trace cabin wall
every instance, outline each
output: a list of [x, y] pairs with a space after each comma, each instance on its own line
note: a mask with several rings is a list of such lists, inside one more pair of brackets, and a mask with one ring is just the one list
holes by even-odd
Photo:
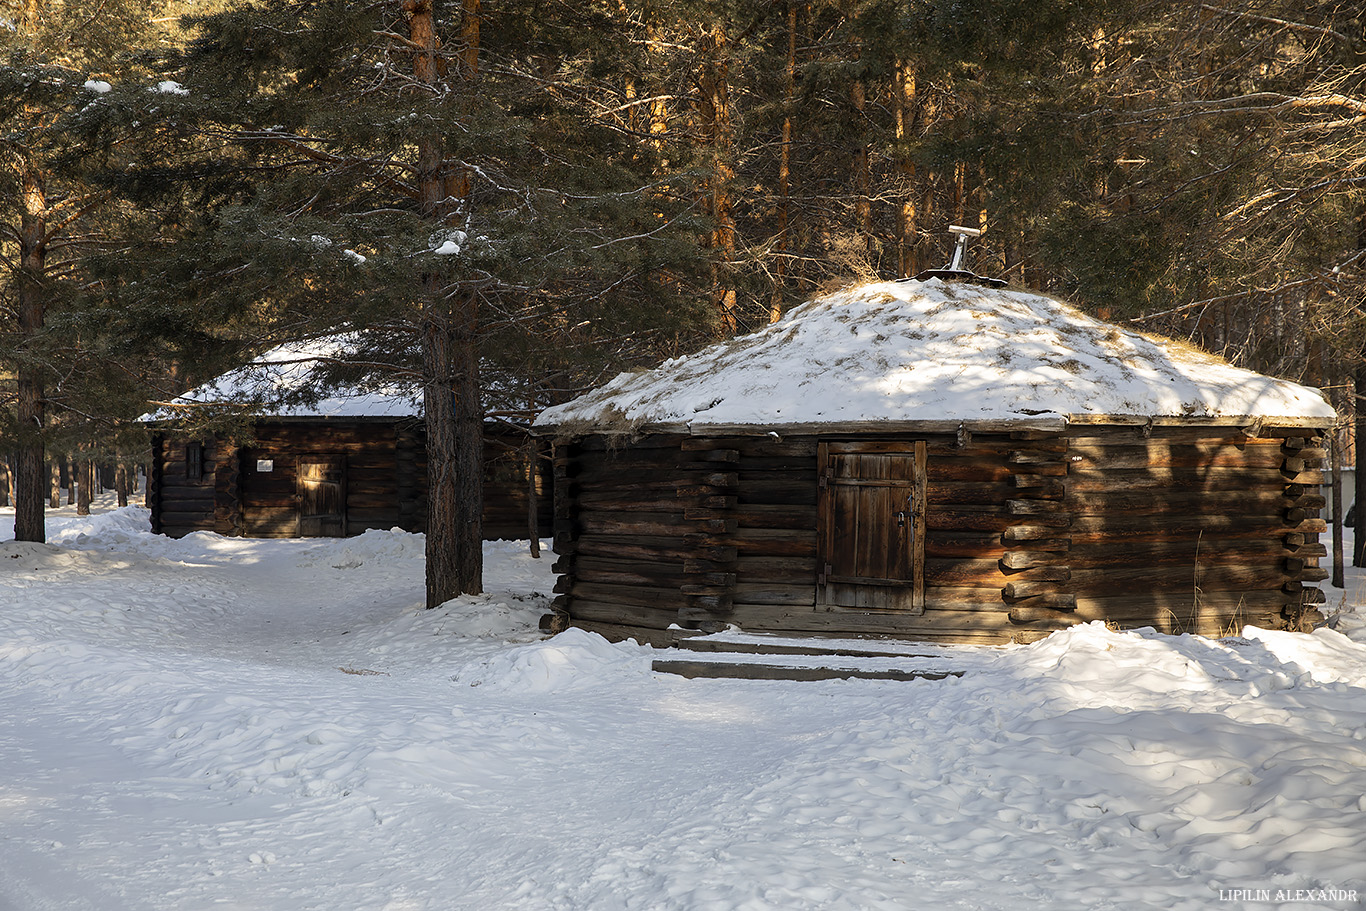
[[1266, 430], [1251, 438], [1237, 428], [1074, 427], [1065, 434], [1028, 431], [988, 434], [881, 434], [877, 442], [927, 441], [923, 614], [818, 605], [819, 442], [837, 437], [647, 437], [618, 447], [597, 436], [556, 447], [556, 535], [560, 618], [613, 635], [669, 642], [671, 624], [708, 632], [733, 624], [747, 630], [820, 635], [879, 635], [962, 642], [1030, 641], [1071, 624], [1093, 620], [1214, 636], [1235, 632], [1244, 624], [1296, 627], [1304, 610], [1323, 598], [1312, 583], [1322, 578], [1321, 452], [1311, 432]]
[[[331, 457], [339, 458], [344, 478], [344, 534], [351, 537], [370, 529], [400, 528], [416, 532], [425, 531], [427, 470], [422, 428], [419, 421], [353, 422], [330, 420], [323, 422], [261, 422], [254, 427], [252, 444], [239, 448], [223, 440], [204, 444], [204, 476], [198, 480], [186, 479], [183, 442], [173, 442], [168, 435], [157, 435], [150, 499], [155, 530], [176, 537], [201, 529], [252, 537], [292, 537], [299, 534], [300, 516], [299, 463]], [[526, 467], [529, 452], [525, 435], [489, 433], [485, 439], [484, 537], [526, 539], [530, 526], [531, 491]], [[552, 512], [550, 465], [542, 444], [537, 444], [535, 485], [538, 534], [549, 536]]]
[[[181, 537], [196, 531], [214, 531], [216, 524], [216, 479], [220, 468], [227, 468], [230, 461], [229, 447], [221, 446], [214, 440], [193, 440], [166, 434], [156, 434], [153, 439], [151, 472], [147, 496], [153, 519], [153, 531], [173, 537]], [[199, 453], [198, 463], [187, 457], [195, 447]]]
[[668, 640], [662, 631], [678, 621], [679, 611], [690, 604], [683, 590], [687, 560], [706, 549], [700, 542], [687, 540], [690, 532], [680, 492], [693, 474], [680, 471], [682, 437], [653, 435], [628, 447], [614, 448], [602, 436], [556, 447], [554, 462], [554, 548], [557, 555], [557, 606], [563, 609], [572, 601], [572, 619], [604, 634], [653, 641]]
[[1236, 633], [1246, 624], [1274, 628], [1299, 625], [1302, 612], [1324, 599], [1313, 583], [1328, 577], [1319, 562], [1327, 553], [1318, 536], [1328, 528], [1319, 515], [1326, 502], [1320, 491], [1324, 454], [1309, 431], [1268, 429], [1250, 436], [1235, 428], [1154, 428], [1148, 431], [1125, 428], [1075, 428], [1070, 435], [1067, 499], [1070, 578], [1064, 590], [1076, 600], [1070, 622], [1101, 619], [1126, 627], [1151, 626], [1166, 632], [1218, 636]]

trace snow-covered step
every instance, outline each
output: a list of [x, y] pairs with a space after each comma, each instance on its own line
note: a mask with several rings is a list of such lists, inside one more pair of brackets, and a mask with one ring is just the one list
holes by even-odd
[[722, 678], [735, 679], [809, 681], [849, 678], [905, 681], [918, 679], [939, 680], [952, 676], [963, 676], [962, 670], [919, 668], [865, 667], [841, 667], [829, 662], [813, 664], [777, 664], [746, 660], [687, 660], [670, 659], [653, 661], [652, 668], [655, 672], [672, 674], [690, 678]]

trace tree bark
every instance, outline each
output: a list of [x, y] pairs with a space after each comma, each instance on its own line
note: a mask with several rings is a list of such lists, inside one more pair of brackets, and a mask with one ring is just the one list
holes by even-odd
[[[483, 410], [479, 385], [479, 300], [473, 291], [448, 289], [445, 275], [433, 273], [426, 276], [419, 324], [423, 369], [424, 418], [427, 434], [428, 498], [426, 541], [426, 607], [433, 608], [459, 595], [482, 593], [482, 532]], [[429, 135], [417, 141], [417, 179], [422, 217], [443, 225], [452, 198], [465, 199], [470, 194], [468, 174], [462, 168], [448, 174], [440, 135]], [[432, 0], [404, 0], [417, 80], [433, 86], [449, 74], [439, 53]], [[463, 0], [459, 76], [466, 89], [471, 90], [477, 70], [480, 0]]]
[[431, 609], [461, 594], [476, 594], [482, 592], [482, 487], [483, 413], [478, 389], [477, 346], [468, 329], [471, 320], [477, 318], [477, 299], [471, 294], [450, 320], [439, 312], [429, 312], [422, 324], [425, 423], [427, 434], [428, 499], [426, 539], [426, 606]]
[[738, 328], [738, 299], [729, 271], [735, 258], [736, 234], [731, 185], [735, 175], [732, 158], [734, 137], [729, 96], [730, 65], [727, 35], [720, 24], [712, 27], [702, 38], [702, 68], [697, 81], [698, 93], [697, 109], [701, 117], [702, 132], [711, 154], [707, 211], [713, 222], [708, 244], [713, 252], [712, 279], [712, 301], [725, 334], [733, 334]]
[[781, 318], [787, 261], [790, 245], [790, 185], [793, 130], [792, 114], [795, 96], [797, 9], [795, 0], [789, 0], [787, 9], [788, 41], [784, 77], [784, 117], [782, 126], [778, 173], [778, 209], [779, 231], [775, 245], [774, 274], [774, 286], [769, 307], [769, 322], [773, 323]]
[[119, 461], [115, 468], [114, 486], [117, 498], [117, 506], [124, 507], [128, 505], [129, 487], [129, 473], [125, 462]]
[[910, 63], [898, 60], [895, 70], [893, 96], [895, 123], [895, 134], [899, 150], [896, 160], [896, 168], [903, 182], [901, 203], [898, 208], [897, 221], [898, 277], [909, 277], [920, 271], [916, 250], [918, 230], [916, 196], [916, 167], [908, 152], [915, 125], [916, 103], [916, 71]]
[[530, 553], [533, 558], [540, 559], [539, 497], [537, 487], [537, 481], [539, 473], [539, 445], [536, 438], [530, 436], [524, 448], [527, 470], [527, 502], [528, 535], [530, 544]]
[[1354, 453], [1356, 469], [1354, 483], [1354, 501], [1356, 505], [1354, 527], [1353, 567], [1366, 566], [1366, 410], [1362, 407], [1366, 399], [1366, 364], [1359, 363], [1353, 373], [1355, 428]]
[[1339, 588], [1345, 588], [1343, 536], [1343, 496], [1341, 471], [1343, 442], [1341, 428], [1336, 426], [1329, 435], [1331, 462], [1331, 515], [1332, 586]]
[[[17, 418], [20, 431], [15, 456], [15, 541], [45, 542], [44, 488], [45, 402], [43, 382], [38, 368], [26, 358], [16, 369], [17, 401]], [[17, 285], [18, 331], [21, 340], [34, 338], [43, 328], [45, 313], [43, 282], [46, 265], [46, 237], [47, 203], [42, 175], [29, 166], [23, 170], [22, 198], [23, 208], [20, 219], [20, 267]]]
[[94, 492], [96, 471], [93, 460], [87, 458], [77, 461], [76, 483], [77, 491], [77, 516], [89, 516]]
[[54, 458], [48, 464], [48, 495], [50, 507], [54, 509], [61, 507], [61, 474], [60, 461]]

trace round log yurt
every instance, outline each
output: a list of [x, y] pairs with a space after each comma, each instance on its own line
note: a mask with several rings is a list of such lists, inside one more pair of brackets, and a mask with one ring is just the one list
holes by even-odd
[[1030, 641], [1066, 625], [1097, 620], [1173, 633], [1232, 634], [1245, 625], [1297, 629], [1318, 615], [1323, 498], [1321, 442], [1335, 412], [1315, 389], [1240, 369], [1192, 347], [1127, 331], [1037, 294], [934, 279], [867, 284], [808, 302], [760, 331], [616, 380], [540, 415], [533, 430], [554, 439], [557, 598], [547, 628], [568, 624], [657, 644], [728, 627], [790, 635], [878, 636], [979, 643]]

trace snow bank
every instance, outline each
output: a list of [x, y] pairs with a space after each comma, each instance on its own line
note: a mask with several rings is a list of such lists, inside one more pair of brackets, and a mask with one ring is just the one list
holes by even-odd
[[[574, 630], [546, 639], [535, 630], [553, 582], [549, 559], [533, 560], [522, 541], [486, 544], [486, 593], [423, 610], [422, 536], [379, 530], [352, 539], [249, 540], [201, 534], [174, 541], [147, 533], [144, 513], [132, 508], [79, 519], [61, 509], [49, 519], [55, 544], [0, 542], [0, 909], [339, 911], [619, 911], [675, 908], [762, 911], [989, 911], [1287, 906], [1275, 893], [1315, 892], [1295, 909], [1359, 909], [1366, 888], [1366, 645], [1329, 628], [1308, 635], [1256, 630], [1222, 641], [1082, 625], [1026, 647], [934, 647], [935, 666], [954, 665], [964, 677], [906, 682], [690, 680], [651, 672], [652, 650]], [[1363, 626], [1350, 611], [1336, 621], [1349, 634]]]
[[1272, 417], [1322, 423], [1334, 420], [1333, 410], [1318, 391], [1237, 368], [1189, 346], [1155, 340], [1091, 318], [1055, 300], [1034, 294], [935, 280], [867, 284], [806, 303], [763, 330], [666, 363], [653, 371], [623, 374], [600, 389], [542, 413], [536, 427], [602, 426], [625, 429], [651, 425], [688, 426], [693, 432], [733, 424], [816, 427], [867, 421], [1022, 421], [1116, 415], [1191, 418]]

